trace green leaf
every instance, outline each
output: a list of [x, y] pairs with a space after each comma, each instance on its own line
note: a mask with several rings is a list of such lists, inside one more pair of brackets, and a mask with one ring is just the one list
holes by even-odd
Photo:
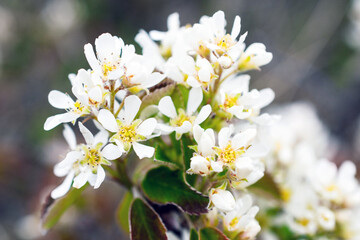
[[175, 149], [176, 155], [175, 157], [180, 158], [181, 158], [182, 151], [181, 148], [181, 143], [180, 141], [176, 139], [176, 135], [175, 132], [174, 132], [169, 135], [173, 148]]
[[167, 167], [161, 165], [160, 167], [150, 170], [145, 177], [142, 183], [142, 187], [145, 194], [151, 201], [162, 204], [174, 204], [181, 208], [184, 211], [190, 214], [199, 214], [207, 212], [207, 206], [209, 201], [207, 197], [203, 195], [187, 184], [184, 180], [183, 171], [177, 170], [171, 170]]
[[59, 199], [55, 200], [48, 196], [43, 206], [41, 217], [41, 224], [42, 228], [46, 231], [50, 229], [58, 222], [61, 217], [70, 206], [74, 204], [75, 201], [79, 198], [81, 194], [87, 186], [87, 183], [86, 185], [79, 189], [75, 188], [73, 188], [63, 197]]
[[166, 229], [159, 216], [151, 207], [142, 200], [138, 198], [139, 199], [135, 199], [131, 207], [130, 218], [130, 232], [132, 240], [156, 240], [167, 239], [166, 233]]
[[196, 230], [195, 229], [191, 229], [190, 234], [190, 240], [199, 240], [199, 236]]
[[123, 231], [129, 233], [129, 212], [133, 197], [130, 191], [127, 191], [119, 205], [116, 211], [116, 219], [119, 226]]
[[[155, 147], [155, 151], [154, 158], [155, 161], [158, 161], [167, 165], [174, 166], [179, 167], [177, 168], [182, 168], [182, 166], [179, 162], [175, 161], [177, 160], [176, 158], [174, 162], [174, 160], [165, 153], [167, 153], [166, 149], [161, 148], [159, 144], [158, 143]], [[167, 145], [166, 147], [168, 147]]]
[[280, 190], [277, 185], [274, 181], [271, 175], [267, 173], [265, 173], [264, 177], [263, 177], [257, 182], [250, 186], [249, 187], [248, 189], [252, 191], [259, 193], [257, 194], [262, 194], [268, 197], [270, 197], [276, 200], [281, 200], [281, 195]]
[[289, 227], [285, 225], [280, 225], [282, 226], [275, 226], [271, 227], [271, 231], [277, 235], [280, 240], [295, 239], [296, 239], [294, 234], [290, 229]]
[[210, 227], [208, 227], [200, 230], [200, 240], [229, 240], [229, 238], [224, 235], [219, 229]]
[[[190, 160], [193, 155], [193, 150], [188, 147], [194, 145], [194, 142], [190, 139], [188, 135], [183, 135], [181, 139], [181, 145], [182, 153], [183, 163], [185, 167], [185, 171], [189, 169], [190, 167]], [[196, 174], [190, 175], [191, 174], [186, 174], [186, 180], [192, 187], [195, 184], [197, 175]]]

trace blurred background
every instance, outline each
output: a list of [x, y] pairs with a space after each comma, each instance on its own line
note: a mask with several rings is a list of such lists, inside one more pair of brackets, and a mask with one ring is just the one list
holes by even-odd
[[[70, 93], [70, 83], [67, 77], [68, 73], [76, 73], [79, 68], [89, 68], [83, 53], [83, 44], [92, 43], [103, 31], [122, 37], [126, 43], [134, 43], [134, 38], [139, 29], [152, 30], [166, 30], [166, 20], [169, 13], [179, 12], [182, 25], [197, 22], [202, 15], [211, 15], [218, 10], [224, 10], [228, 23], [227, 29], [231, 29], [234, 17], [239, 14], [242, 19], [242, 33], [249, 31], [246, 43], [262, 42], [274, 56], [273, 61], [258, 72], [251, 72], [253, 88], [273, 88], [276, 94], [275, 104], [299, 101], [307, 101], [314, 105], [319, 116], [337, 142], [337, 153], [334, 160], [338, 163], [346, 159], [351, 159], [359, 165], [360, 157], [360, 2], [340, 0], [275, 0], [197, 0], [153, 0], [0, 0], [0, 7], [0, 197], [0, 239], [110, 239], [121, 238], [121, 233], [112, 219], [123, 190], [108, 180], [96, 194], [88, 190], [79, 204], [80, 210], [71, 209], [58, 226], [43, 237], [38, 229], [41, 203], [49, 192], [63, 180], [53, 176], [52, 166], [60, 160], [67, 148], [59, 127], [49, 132], [43, 131], [43, 123], [48, 116], [59, 113], [47, 103], [47, 95], [52, 88]], [[139, 54], [141, 49], [136, 45]]]

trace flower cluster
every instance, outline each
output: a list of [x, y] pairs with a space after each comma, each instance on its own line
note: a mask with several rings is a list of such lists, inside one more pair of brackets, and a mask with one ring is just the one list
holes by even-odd
[[[338, 167], [327, 158], [333, 158], [335, 146], [326, 130], [322, 125], [311, 106], [303, 103], [297, 103], [283, 108], [280, 112], [282, 119], [271, 127], [265, 134], [272, 146], [270, 152], [265, 159], [266, 170], [272, 177], [280, 195], [280, 202], [274, 203], [265, 203], [263, 209], [266, 216], [265, 209], [276, 208], [283, 210], [268, 220], [271, 227], [287, 226], [296, 235], [305, 235], [320, 239], [360, 239], [358, 211], [360, 207], [360, 185], [356, 177], [356, 166], [350, 161], [345, 161]], [[306, 123], [298, 123], [306, 118]]]
[[[241, 34], [240, 17], [236, 16], [230, 33], [226, 33], [226, 21], [223, 11], [218, 11], [212, 16], [203, 16], [197, 24], [181, 26], [178, 13], [171, 14], [168, 19], [168, 31], [140, 31], [134, 39], [142, 47], [142, 54], [137, 54], [133, 45], [125, 44], [121, 38], [104, 33], [95, 40], [95, 45], [85, 44], [84, 52], [91, 69], [80, 69], [77, 74], [69, 75], [73, 96], [54, 90], [49, 93], [50, 105], [66, 111], [50, 117], [45, 122], [44, 129], [49, 130], [64, 122], [63, 134], [71, 149], [64, 159], [54, 167], [55, 176], [65, 177], [63, 183], [52, 191], [51, 195], [54, 199], [62, 197], [72, 188], [81, 188], [88, 184], [96, 188], [100, 187], [107, 175], [116, 180], [130, 191], [133, 198], [130, 217], [131, 235], [143, 230], [131, 218], [138, 211], [139, 199], [145, 198], [150, 202], [176, 205], [186, 214], [204, 214], [197, 218], [187, 218], [186, 234], [195, 228], [200, 237], [207, 231], [217, 234], [221, 232], [231, 239], [255, 239], [262, 228], [262, 237], [280, 235], [285, 231], [293, 239], [304, 235], [317, 239], [359, 239], [360, 186], [356, 177], [356, 166], [347, 160], [338, 167], [332, 162], [335, 145], [311, 108], [303, 103], [284, 108], [276, 114], [262, 113], [262, 109], [273, 101], [275, 94], [270, 88], [259, 90], [249, 88], [250, 78], [248, 71], [257, 70], [271, 61], [272, 56], [260, 42], [245, 46], [246, 33]], [[162, 224], [154, 209], [143, 202], [148, 211], [141, 213], [150, 217], [148, 229], [152, 228], [152, 223]], [[76, 123], [85, 141], [78, 145], [70, 123]], [[128, 162], [132, 163], [133, 171], [126, 172]], [[167, 236], [174, 236], [175, 232], [167, 231]], [[144, 176], [131, 176], [133, 172]], [[91, 133], [89, 129], [95, 129], [96, 134]]]

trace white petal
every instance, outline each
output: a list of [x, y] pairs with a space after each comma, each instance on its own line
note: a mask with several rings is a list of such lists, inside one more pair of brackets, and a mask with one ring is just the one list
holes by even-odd
[[226, 69], [229, 69], [227, 68], [231, 67], [232, 63], [233, 63], [231, 58], [228, 56], [220, 56], [222, 57], [218, 58], [218, 61], [221, 66]]
[[191, 87], [195, 88], [197, 88], [201, 87], [201, 83], [194, 78], [196, 77], [191, 76], [190, 75], [186, 81], [188, 85], [189, 84]]
[[56, 108], [60, 109], [64, 109], [68, 108], [74, 103], [72, 99], [67, 95], [66, 94], [56, 90], [52, 90], [49, 94], [48, 96], [48, 100], [51, 105]]
[[63, 114], [62, 113], [60, 119], [59, 119], [61, 123], [72, 122], [76, 120], [76, 119], [80, 117], [80, 115], [76, 113], [72, 112], [67, 112]]
[[85, 171], [87, 172], [82, 172], [74, 178], [73, 187], [77, 188], [78, 189], [85, 185], [88, 180], [91, 173], [90, 171]]
[[122, 155], [123, 151], [117, 146], [113, 144], [108, 144], [103, 148], [101, 152], [104, 158], [106, 158], [108, 160], [113, 160], [118, 158]]
[[221, 162], [219, 162], [211, 161], [211, 167], [214, 172], [222, 172], [223, 170], [223, 166]]
[[98, 166], [97, 171], [96, 181], [94, 187], [94, 189], [100, 188], [99, 187], [104, 180], [105, 178], [105, 174], [106, 176], [104, 169], [100, 166]]
[[141, 159], [146, 158], [144, 157], [150, 158], [154, 155], [155, 149], [152, 147], [148, 146], [135, 142], [134, 141], [133, 146], [134, 150], [138, 157]]
[[202, 82], [209, 82], [211, 77], [211, 74], [209, 70], [205, 68], [201, 68], [198, 72], [199, 80]]
[[193, 114], [197, 109], [200, 105], [203, 99], [203, 95], [202, 88], [198, 87], [200, 88], [193, 88], [189, 91], [189, 95], [187, 105], [187, 114], [189, 115], [193, 115]]
[[166, 33], [155, 30], [153, 30], [149, 32], [151, 38], [156, 41], [161, 41], [164, 37], [165, 39], [165, 34]]
[[165, 134], [165, 135], [169, 134], [175, 130], [175, 128], [171, 126], [165, 124], [159, 123], [158, 123], [156, 127], [157, 130], [160, 130], [161, 134]]
[[225, 127], [221, 129], [218, 135], [218, 139], [219, 147], [221, 148], [225, 148], [228, 143], [231, 133], [230, 129], [229, 127]]
[[99, 112], [98, 116], [98, 120], [102, 125], [103, 127], [111, 132], [117, 132], [118, 130], [118, 126], [116, 120], [114, 116], [109, 110], [103, 109]]
[[239, 16], [236, 16], [234, 21], [233, 26], [231, 33], [231, 37], [234, 41], [236, 39], [240, 32], [241, 28], [241, 20]]
[[168, 17], [167, 22], [167, 26], [168, 30], [177, 30], [180, 26], [179, 14], [177, 12], [170, 14]]
[[76, 147], [76, 137], [74, 132], [68, 124], [64, 124], [64, 126], [63, 135], [70, 148], [70, 149], [74, 150]]
[[109, 71], [108, 78], [108, 79], [112, 80], [116, 80], [120, 78], [120, 77], [124, 75], [124, 73], [125, 73], [123, 68], [117, 68], [117, 69], [110, 72]]
[[254, 158], [258, 158], [266, 156], [270, 150], [268, 145], [262, 144], [256, 143], [258, 144], [251, 145], [251, 146], [246, 152], [243, 156], [246, 156]]
[[89, 98], [97, 102], [101, 102], [102, 100], [102, 92], [100, 87], [98, 86], [93, 88], [89, 91], [90, 92], [88, 94]]
[[54, 200], [55, 199], [59, 198], [63, 196], [68, 192], [71, 187], [72, 183], [75, 173], [74, 171], [70, 171], [69, 173], [64, 180], [63, 183], [56, 188], [51, 192], [51, 196]]
[[234, 115], [239, 119], [245, 119], [249, 117], [250, 117], [250, 116], [252, 112], [251, 110], [245, 111], [244, 112], [244, 107], [242, 106], [234, 106], [232, 107], [228, 109], [227, 108], [227, 112], [228, 112]]
[[79, 127], [80, 131], [82, 134], [84, 138], [86, 143], [88, 144], [86, 145], [92, 146], [94, 142], [94, 137], [92, 133], [80, 122], [79, 123]]
[[157, 84], [162, 81], [165, 77], [165, 75], [158, 72], [153, 72], [149, 77], [146, 82], [142, 84], [144, 88], [149, 88]]
[[274, 100], [275, 96], [275, 94], [273, 90], [269, 88], [268, 88], [260, 91], [260, 97], [259, 101], [255, 107], [262, 108], [268, 105]]
[[120, 141], [116, 139], [115, 138], [115, 142], [121, 152], [125, 152], [123, 143]]
[[200, 111], [194, 122], [196, 123], [194, 124], [200, 124], [204, 121], [206, 120], [206, 119], [210, 114], [212, 110], [210, 105], [209, 104], [204, 106], [203, 106]]
[[192, 125], [189, 121], [185, 121], [180, 127], [175, 127], [175, 129], [176, 133], [183, 134], [191, 131]]
[[232, 211], [235, 207], [235, 200], [231, 192], [224, 190], [220, 189], [216, 189], [217, 193], [216, 193], [211, 196], [211, 200], [215, 207], [222, 211], [229, 212], [227, 211]]
[[93, 144], [96, 145], [99, 143], [102, 143], [104, 147], [108, 141], [109, 135], [108, 131], [107, 131], [104, 129], [100, 131], [94, 136], [94, 139]]
[[137, 129], [137, 133], [141, 135], [146, 137], [147, 136], [151, 135], [156, 127], [157, 123], [156, 119], [154, 118], [149, 118], [151, 119], [147, 119], [140, 124]]
[[87, 60], [90, 66], [93, 70], [97, 72], [101, 72], [102, 71], [98, 61], [95, 55], [94, 50], [92, 45], [88, 43], [84, 47], [84, 52]]
[[48, 131], [54, 128], [60, 124], [61, 122], [60, 120], [63, 114], [59, 114], [57, 115], [51, 116], [47, 118], [44, 124], [44, 130]]
[[232, 142], [232, 146], [236, 149], [241, 148], [239, 147], [247, 146], [251, 140], [252, 141], [255, 137], [257, 132], [256, 129], [248, 129], [244, 131], [235, 135], [232, 139], [231, 142]]
[[205, 158], [201, 156], [194, 156], [191, 158], [190, 167], [192, 173], [198, 174], [205, 175], [209, 173], [209, 161]]
[[124, 101], [125, 113], [125, 123], [127, 124], [131, 124], [138, 112], [141, 104], [141, 100], [137, 96], [133, 95], [126, 97]]
[[112, 35], [108, 33], [102, 33], [95, 41], [96, 51], [98, 58], [101, 62], [105, 62], [113, 60], [115, 58], [120, 57], [121, 48], [124, 46], [122, 39]]
[[97, 176], [97, 174], [95, 174], [91, 171], [88, 175], [88, 177], [87, 182], [92, 186], [94, 186], [96, 182]]
[[170, 118], [175, 118], [177, 115], [175, 107], [173, 102], [170, 96], [165, 96], [160, 100], [158, 105], [159, 109], [160, 112], [166, 116]]
[[200, 125], [195, 125], [193, 128], [193, 135], [195, 140], [199, 145], [201, 137], [204, 132], [204, 129], [199, 126]]
[[178, 61], [179, 67], [183, 72], [189, 75], [193, 75], [196, 74], [195, 66], [195, 62], [193, 58], [187, 55], [186, 55], [179, 57]]
[[204, 156], [209, 156], [213, 155], [214, 151], [213, 152], [214, 143], [212, 137], [205, 133], [206, 134], [202, 134], [200, 141], [198, 144], [198, 152], [202, 154]]
[[66, 156], [61, 162], [57, 163], [54, 167], [54, 174], [59, 177], [61, 177], [67, 175], [72, 168], [74, 162], [80, 159], [83, 155], [81, 152], [77, 151], [70, 151], [72, 152], [68, 152]]

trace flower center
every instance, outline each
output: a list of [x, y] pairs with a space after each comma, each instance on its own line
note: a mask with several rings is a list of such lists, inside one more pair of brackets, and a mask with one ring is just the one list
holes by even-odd
[[135, 129], [135, 125], [121, 125], [118, 134], [119, 134], [119, 138], [120, 138], [122, 142], [127, 142], [131, 143], [135, 141], [136, 139], [137, 134]]
[[289, 202], [290, 199], [292, 194], [291, 190], [288, 188], [282, 188], [280, 191], [281, 199], [285, 202]]
[[207, 60], [210, 56], [210, 50], [203, 41], [200, 41], [198, 45], [197, 53], [204, 58], [207, 58]]
[[188, 122], [192, 123], [194, 119], [194, 117], [190, 116], [189, 117], [183, 109], [179, 109], [179, 113], [177, 117], [175, 118], [170, 120], [170, 125], [175, 127], [179, 127], [183, 125], [182, 124], [186, 121], [190, 121]]
[[116, 69], [116, 66], [114, 65], [107, 64], [103, 64], [102, 67], [103, 74], [106, 78], [108, 76], [109, 72], [110, 72]]
[[97, 169], [97, 168], [102, 162], [102, 158], [101, 154], [99, 150], [102, 145], [103, 144], [100, 144], [94, 148], [88, 147], [90, 146], [83, 145], [83, 151], [85, 152], [85, 156], [83, 160], [82, 159], [81, 164], [90, 166], [93, 170]]
[[217, 39], [215, 39], [216, 45], [221, 48], [221, 51], [217, 50], [218, 54], [221, 55], [225, 52], [229, 50], [232, 46], [234, 46], [236, 42], [234, 41], [233, 40], [229, 34], [227, 34], [222, 37], [223, 38]]
[[335, 184], [331, 184], [326, 187], [326, 191], [330, 192], [334, 192], [338, 190], [338, 188]]
[[89, 107], [85, 106], [78, 100], [74, 103], [74, 104], [72, 108], [71, 107], [71, 111], [75, 113], [80, 114], [84, 113], [85, 114], [88, 110], [89, 112]]
[[162, 45], [160, 45], [160, 53], [162, 57], [166, 60], [170, 58], [172, 56], [172, 52], [171, 47]]
[[238, 157], [244, 153], [245, 153], [245, 149], [244, 147], [238, 148], [240, 149], [235, 149], [232, 147], [230, 141], [226, 147], [222, 149], [217, 147], [214, 148], [216, 153], [217, 154], [219, 158], [218, 160], [219, 160], [226, 164], [233, 164]]
[[300, 218], [302, 219], [297, 219], [296, 222], [301, 225], [305, 227], [308, 226], [309, 222], [310, 224], [310, 220], [306, 218]]
[[240, 219], [239, 217], [234, 217], [230, 222], [229, 224], [230, 228], [235, 228], [235, 227], [238, 223]]
[[234, 96], [230, 96], [226, 94], [224, 103], [221, 105], [219, 106], [224, 109], [225, 109], [225, 110], [230, 108], [236, 105], [237, 105], [237, 101], [238, 99], [241, 95], [242, 94], [238, 94]]

